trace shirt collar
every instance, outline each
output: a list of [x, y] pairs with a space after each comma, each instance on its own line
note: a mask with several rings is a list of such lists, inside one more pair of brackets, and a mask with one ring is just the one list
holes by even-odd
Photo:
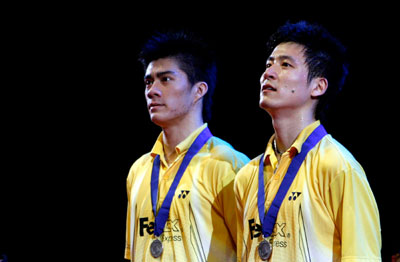
[[300, 153], [302, 148], [303, 143], [304, 143], [313, 131], [320, 125], [320, 121], [318, 120], [317, 120], [306, 127], [302, 130], [291, 147], [292, 148], [296, 148], [297, 152]]
[[[320, 125], [320, 121], [318, 120], [309, 125], [303, 129], [297, 137], [292, 145], [286, 152], [290, 151], [293, 155], [301, 152], [301, 149], [303, 144], [308, 137], [314, 130], [316, 128]], [[264, 162], [265, 164], [268, 160], [270, 163], [277, 161], [277, 157], [273, 148], [273, 143], [275, 138], [275, 134], [273, 134], [270, 139], [267, 145], [266, 151], [265, 152]]]
[[[194, 131], [187, 137], [175, 147], [175, 149], [178, 155], [186, 152], [190, 147], [199, 134], [209, 125], [205, 123], [200, 127], [198, 128]], [[161, 158], [164, 159], [163, 140], [163, 132], [161, 132], [156, 141], [151, 151], [151, 155], [154, 157], [159, 154]]]
[[190, 147], [194, 141], [199, 135], [207, 126], [207, 123], [205, 123], [200, 127], [198, 128], [189, 135], [189, 136], [176, 146], [176, 152], [179, 154], [181, 154], [187, 151]]

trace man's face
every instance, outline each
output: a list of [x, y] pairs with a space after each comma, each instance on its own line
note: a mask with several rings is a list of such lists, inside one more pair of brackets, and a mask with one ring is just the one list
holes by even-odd
[[299, 44], [291, 42], [278, 44], [266, 62], [266, 69], [261, 77], [260, 82], [261, 85], [259, 106], [269, 112], [279, 109], [297, 109], [311, 103], [311, 88], [309, 88], [308, 79], [308, 68], [305, 62], [304, 51], [304, 47]]
[[145, 85], [145, 95], [151, 120], [156, 124], [163, 127], [177, 123], [188, 115], [193, 106], [194, 98], [190, 82], [188, 80], [186, 73], [180, 69], [175, 59], [171, 58], [163, 58], [152, 61], [148, 66], [144, 77]]

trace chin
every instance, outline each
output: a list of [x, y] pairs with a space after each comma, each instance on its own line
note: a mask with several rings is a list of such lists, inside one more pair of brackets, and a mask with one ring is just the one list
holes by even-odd
[[162, 128], [166, 126], [169, 122], [168, 120], [163, 118], [160, 116], [154, 115], [150, 115], [150, 120], [156, 125]]
[[259, 107], [265, 110], [268, 110], [266, 109], [270, 108], [270, 106], [267, 102], [262, 99], [260, 99], [259, 103]]
[[278, 109], [280, 108], [276, 106], [274, 106], [274, 105], [270, 103], [266, 103], [265, 101], [260, 101], [259, 106], [262, 109], [270, 115], [272, 115], [275, 110]]
[[151, 120], [154, 124], [158, 126], [162, 127], [166, 124], [164, 124], [165, 122], [160, 120], [156, 118], [151, 118]]

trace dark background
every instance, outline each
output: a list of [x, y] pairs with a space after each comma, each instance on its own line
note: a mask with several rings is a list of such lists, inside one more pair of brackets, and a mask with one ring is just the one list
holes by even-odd
[[2, 97], [2, 167], [0, 179], [0, 252], [7, 254], [11, 261], [64, 261], [123, 261], [125, 231], [126, 201], [125, 181], [130, 167], [135, 160], [151, 149], [161, 129], [150, 123], [144, 99], [143, 70], [135, 58], [144, 40], [156, 29], [183, 26], [199, 32], [216, 47], [219, 61], [219, 80], [214, 98], [213, 119], [208, 123], [213, 134], [229, 142], [238, 150], [253, 158], [262, 153], [273, 131], [269, 115], [258, 107], [259, 91], [259, 79], [265, 67], [266, 54], [263, 49], [268, 36], [287, 20], [295, 21], [302, 19], [323, 24], [348, 47], [351, 62], [349, 78], [343, 91], [324, 125], [333, 136], [351, 151], [364, 168], [379, 207], [381, 221], [383, 245], [382, 251], [383, 261], [390, 261], [390, 256], [399, 251], [399, 221], [398, 172], [396, 168], [398, 93], [397, 73], [399, 66], [394, 7], [357, 5], [350, 7], [339, 3], [310, 5], [234, 4], [218, 6], [198, 2], [179, 5], [170, 2], [162, 4], [150, 2], [142, 5], [94, 4], [18, 5], [2, 7], [3, 27], [2, 34], [4, 63]]

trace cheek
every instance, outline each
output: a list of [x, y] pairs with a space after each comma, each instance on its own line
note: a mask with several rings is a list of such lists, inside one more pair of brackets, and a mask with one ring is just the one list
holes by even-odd
[[172, 94], [172, 95], [168, 102], [168, 104], [171, 109], [171, 111], [177, 112], [181, 112], [185, 111], [189, 108], [190, 108], [192, 101], [192, 97], [187, 93], [178, 92], [174, 94]]
[[284, 87], [292, 93], [293, 93], [292, 90], [296, 91], [294, 92], [298, 92], [297, 90], [303, 89], [307, 87], [307, 80], [306, 76], [300, 75], [298, 76], [287, 78], [287, 80], [285, 83]]

